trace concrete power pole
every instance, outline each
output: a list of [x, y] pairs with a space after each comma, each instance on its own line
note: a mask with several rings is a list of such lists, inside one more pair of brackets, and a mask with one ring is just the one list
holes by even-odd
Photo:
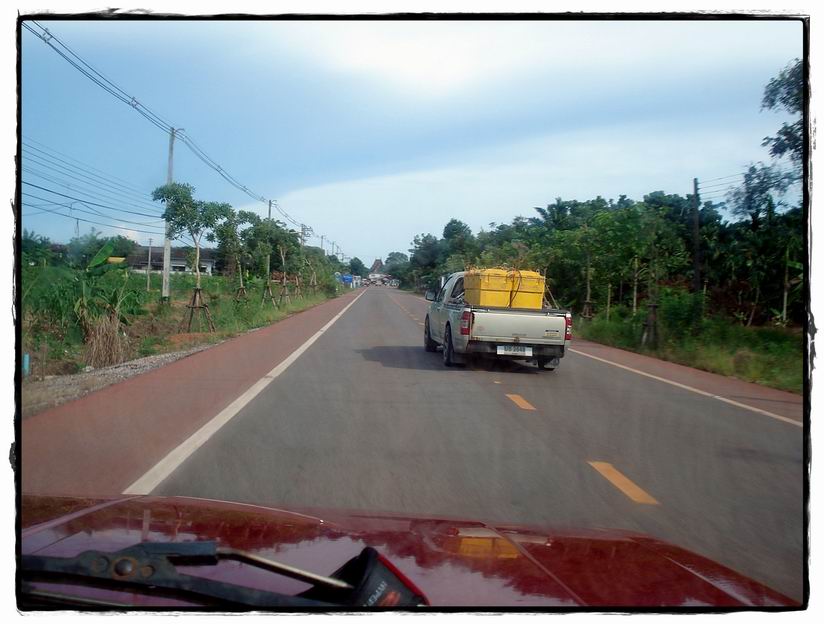
[[304, 247], [308, 238], [312, 233], [312, 228], [304, 224], [301, 224], [301, 247]]
[[[168, 222], [165, 228], [163, 255], [162, 285], [161, 298], [162, 301], [168, 302], [170, 297], [170, 271], [171, 249], [171, 242]], [[171, 184], [173, 180], [173, 148], [176, 131], [173, 127], [170, 131], [168, 153], [167, 179], [166, 183]]]
[[147, 280], [146, 291], [150, 293], [150, 284], [151, 268], [152, 246], [152, 239], [149, 237], [148, 261], [147, 266]]
[[[270, 261], [271, 257], [271, 253], [267, 254], [266, 269], [266, 284], [268, 285], [270, 280], [271, 274]], [[268, 220], [271, 221], [271, 216], [272, 200], [268, 200]]]
[[700, 251], [700, 224], [698, 204], [698, 180], [694, 177], [693, 182], [692, 213], [693, 254], [693, 264], [694, 268], [693, 285], [693, 292], [697, 293], [701, 291], [701, 281], [700, 270], [701, 266]]

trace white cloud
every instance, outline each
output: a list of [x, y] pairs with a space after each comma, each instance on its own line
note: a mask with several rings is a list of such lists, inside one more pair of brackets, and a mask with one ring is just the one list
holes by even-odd
[[503, 81], [537, 72], [547, 78], [601, 75], [610, 80], [620, 73], [660, 72], [660, 78], [687, 71], [696, 75], [723, 66], [759, 63], [783, 59], [800, 54], [800, 24], [785, 22], [648, 22], [628, 21], [578, 22], [542, 21], [406, 21], [390, 22], [371, 21], [365, 22], [314, 22], [271, 25], [272, 32], [257, 43], [266, 47], [276, 46], [284, 52], [310, 58], [323, 67], [346, 74], [364, 76], [399, 90], [405, 95], [420, 98], [450, 96], [478, 86], [494, 87]]
[[406, 251], [413, 236], [424, 231], [439, 235], [446, 222], [454, 217], [465, 221], [476, 231], [492, 222], [507, 222], [517, 215], [533, 216], [533, 207], [545, 205], [557, 198], [585, 200], [600, 196], [617, 199], [621, 193], [639, 201], [644, 194], [657, 190], [682, 194], [691, 192], [693, 177], [712, 178], [740, 172], [749, 161], [759, 158], [761, 128], [735, 128], [733, 123], [725, 130], [651, 124], [625, 125], [552, 135], [510, 144], [482, 154], [454, 160], [460, 164], [365, 178], [295, 190], [280, 198], [285, 209], [334, 238], [349, 255], [357, 255], [368, 264], [375, 257], [382, 257], [394, 250]]

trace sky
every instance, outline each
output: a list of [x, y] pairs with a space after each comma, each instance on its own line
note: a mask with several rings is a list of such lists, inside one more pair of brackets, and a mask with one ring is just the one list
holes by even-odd
[[[370, 264], [393, 251], [407, 252], [416, 233], [440, 234], [449, 218], [462, 219], [475, 231], [525, 215], [556, 200], [629, 197], [640, 201], [650, 191], [689, 194], [695, 177], [716, 194], [751, 162], [770, 160], [762, 138], [775, 132], [786, 117], [760, 108], [764, 85], [793, 59], [802, 57], [801, 22], [768, 19], [732, 21], [419, 21], [38, 21], [84, 60], [196, 142], [215, 162], [259, 196], [272, 200], [298, 222], [314, 228], [314, 245], [334, 241], [342, 253]], [[107, 235], [122, 233], [144, 244], [161, 239], [160, 207], [151, 203], [150, 192], [166, 180], [168, 135], [86, 78], [36, 36], [22, 31], [23, 227], [62, 243], [93, 228]], [[174, 179], [194, 185], [197, 198], [219, 201], [266, 216], [267, 205], [235, 189], [179, 142], [175, 144]], [[121, 229], [92, 224], [88, 220], [119, 225]]]

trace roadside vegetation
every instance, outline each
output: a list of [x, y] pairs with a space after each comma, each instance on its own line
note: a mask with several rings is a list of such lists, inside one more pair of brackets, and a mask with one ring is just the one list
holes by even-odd
[[[111, 260], [128, 256], [136, 244], [123, 237], [104, 238], [95, 232], [74, 239], [59, 253], [49, 240], [24, 230], [21, 247], [21, 302], [22, 352], [28, 354], [32, 378], [80, 372], [87, 367], [98, 368], [149, 355], [181, 350], [199, 344], [215, 342], [251, 329], [264, 326], [337, 295], [341, 288], [334, 274], [346, 271], [347, 267], [318, 248], [302, 246], [298, 234], [275, 220], [261, 219], [252, 213], [241, 213], [240, 220], [228, 205], [218, 205], [220, 214], [196, 232], [217, 244], [219, 275], [172, 273], [169, 302], [161, 302], [161, 274], [152, 273], [147, 289], [147, 274], [130, 271], [125, 263]], [[208, 308], [210, 321], [202, 315], [193, 315], [191, 327], [187, 324], [194, 289], [198, 289], [200, 300]], [[273, 298], [265, 298], [267, 267], [281, 280], [284, 273], [288, 281], [289, 298], [281, 300], [282, 281], [269, 281]], [[300, 296], [297, 292], [296, 279], [300, 281]], [[200, 239], [193, 255], [197, 257]], [[206, 207], [215, 213], [214, 204]]]
[[[773, 159], [770, 163], [751, 163], [741, 175], [707, 185], [708, 190], [685, 196], [654, 190], [637, 202], [623, 195], [616, 200], [597, 197], [586, 201], [557, 199], [543, 207], [534, 208], [533, 217], [517, 217], [507, 224], [494, 223], [474, 234], [466, 223], [452, 218], [444, 227], [440, 237], [426, 232], [415, 237], [407, 253], [397, 251], [388, 255], [384, 271], [400, 279], [402, 287], [419, 291], [438, 287], [442, 275], [474, 266], [536, 269], [547, 275], [547, 300], [575, 313], [576, 336], [795, 392], [802, 392], [804, 339], [801, 329], [805, 320], [803, 215], [799, 187], [803, 154], [801, 61], [794, 61], [765, 87], [762, 108], [797, 116], [793, 123], [784, 123], [775, 136], [762, 140]], [[698, 223], [697, 246], [693, 228], [696, 212]]]

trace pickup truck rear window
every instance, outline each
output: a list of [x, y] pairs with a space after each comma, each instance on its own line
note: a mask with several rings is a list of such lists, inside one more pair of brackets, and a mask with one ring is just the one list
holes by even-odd
[[452, 290], [451, 298], [455, 299], [456, 298], [463, 296], [464, 292], [464, 278], [460, 277], [456, 282], [454, 287]]

